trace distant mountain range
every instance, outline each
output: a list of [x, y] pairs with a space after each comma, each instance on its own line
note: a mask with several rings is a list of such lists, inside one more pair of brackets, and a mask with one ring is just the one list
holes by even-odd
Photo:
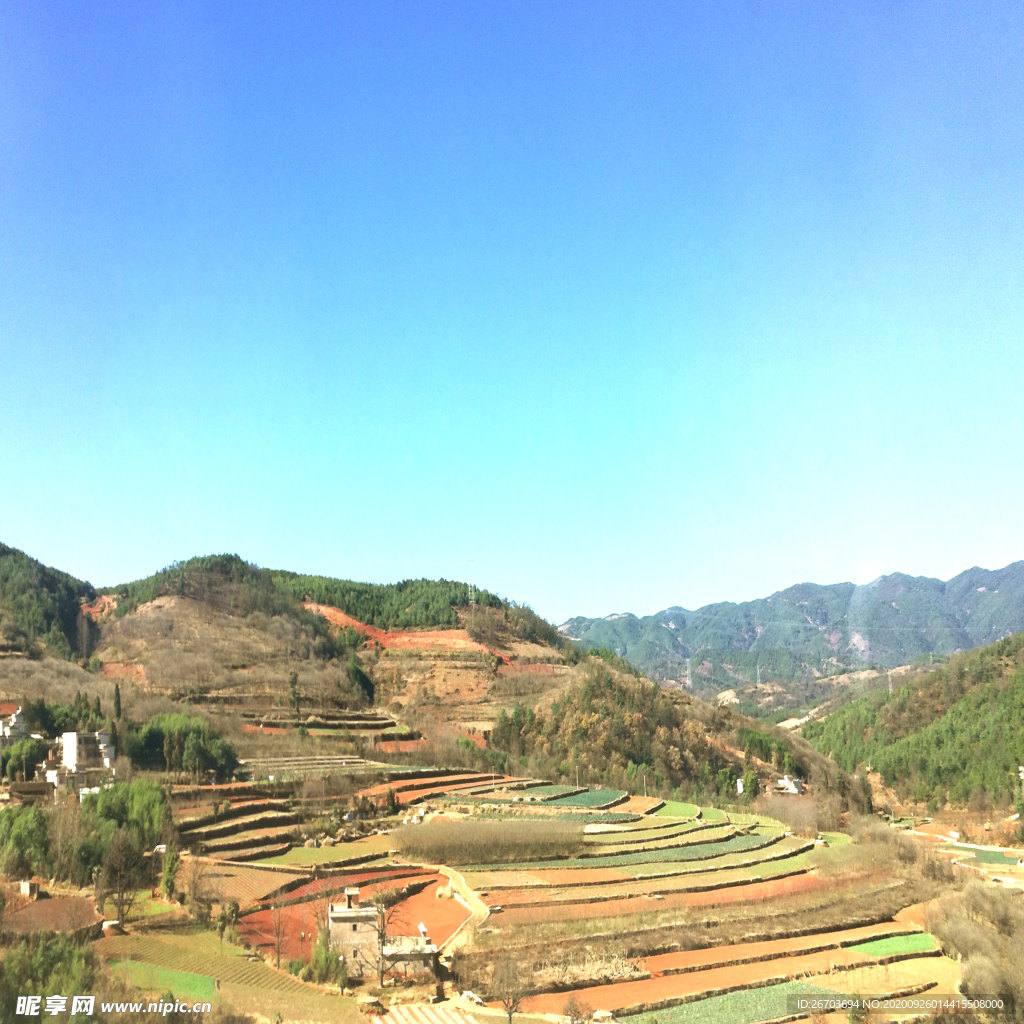
[[762, 679], [784, 681], [815, 678], [868, 667], [890, 668], [930, 654], [943, 656], [990, 642], [1024, 629], [1024, 560], [994, 571], [974, 567], [947, 581], [896, 573], [878, 578], [868, 585], [802, 583], [765, 598], [741, 603], [719, 602], [692, 611], [676, 606], [642, 618], [630, 614], [571, 618], [558, 629], [587, 647], [610, 648], [656, 680], [686, 683], [688, 659], [691, 685], [697, 692], [756, 682], [759, 670]]

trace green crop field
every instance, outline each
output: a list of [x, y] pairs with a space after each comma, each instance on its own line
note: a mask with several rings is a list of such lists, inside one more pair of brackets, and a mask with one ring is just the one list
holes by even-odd
[[602, 806], [627, 795], [624, 791], [619, 791], [599, 789], [596, 789], [557, 798], [547, 802], [551, 806], [564, 806], [590, 808]]
[[188, 974], [211, 977], [236, 984], [289, 993], [306, 991], [305, 986], [296, 979], [273, 970], [260, 960], [248, 960], [239, 948], [225, 944], [224, 953], [214, 952], [210, 943], [198, 941], [202, 935], [176, 936], [180, 941], [165, 941], [154, 936], [132, 935], [106, 938], [97, 942], [95, 948], [102, 957]]
[[662, 816], [688, 818], [696, 817], [699, 809], [695, 804], [672, 801], [666, 801], [665, 805], [656, 811], [654, 816]]
[[977, 850], [974, 855], [974, 860], [981, 863], [1000, 865], [1016, 865], [1018, 858], [1014, 855], [1008, 855], [996, 850]]
[[632, 1024], [748, 1024], [784, 1017], [796, 1012], [788, 1008], [788, 998], [795, 996], [832, 996], [836, 993], [801, 982], [787, 982], [781, 984], [735, 992], [721, 996], [715, 996], [644, 1014], [624, 1017], [623, 1021]]
[[701, 817], [704, 821], [713, 822], [724, 822], [728, 820], [728, 815], [722, 810], [714, 808], [701, 808]]
[[913, 933], [868, 942], [849, 947], [853, 951], [877, 957], [884, 957], [907, 953], [927, 952], [935, 948], [935, 940], [929, 933]]
[[186, 998], [192, 1001], [212, 1001], [216, 993], [213, 977], [159, 967], [131, 961], [112, 961], [112, 965], [126, 974], [130, 982], [145, 992], [161, 994], [170, 993], [177, 998]]

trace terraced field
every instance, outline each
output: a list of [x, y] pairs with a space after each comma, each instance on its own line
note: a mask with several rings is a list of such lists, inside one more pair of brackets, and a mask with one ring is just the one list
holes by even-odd
[[261, 961], [247, 958], [240, 950], [225, 943], [222, 953], [215, 934], [188, 932], [174, 938], [150, 935], [130, 935], [106, 937], [96, 942], [94, 948], [97, 955], [108, 961], [134, 962], [172, 971], [244, 985], [275, 993], [302, 993], [305, 987], [296, 979], [273, 970]]
[[[742, 990], [758, 989], [773, 983], [791, 982], [812, 975], [825, 975], [875, 965], [882, 959], [846, 942], [843, 932], [834, 932], [802, 944], [787, 940], [770, 943], [746, 944], [702, 951], [647, 958], [645, 965], [651, 974], [650, 978], [579, 990], [573, 993], [580, 999], [590, 998], [599, 1002], [600, 1007], [624, 1016], [637, 1015], [656, 1008], [686, 1003], [689, 1010], [695, 1001]], [[528, 1012], [543, 1013], [558, 1012], [568, 993], [553, 993], [530, 997], [525, 1007]], [[736, 1011], [743, 1005], [760, 1005], [755, 997], [740, 1001]], [[731, 1004], [715, 1004], [715, 1008], [723, 1008]], [[679, 1019], [691, 1020], [689, 1012]], [[744, 1018], [762, 1020], [777, 1015], [766, 1017]]]

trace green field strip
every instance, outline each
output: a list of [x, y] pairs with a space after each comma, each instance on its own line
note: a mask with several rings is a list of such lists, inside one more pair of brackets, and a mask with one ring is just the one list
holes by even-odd
[[796, 996], [817, 997], [835, 997], [838, 993], [801, 982], [791, 981], [696, 1000], [638, 1015], [624, 1015], [619, 1019], [630, 1024], [754, 1024], [761, 1021], [777, 1020], [791, 1015], [788, 1005], [789, 999]]
[[728, 821], [728, 815], [722, 810], [714, 808], [701, 808], [701, 816], [702, 820], [713, 822], [724, 822]]
[[[778, 870], [762, 872], [753, 876], [735, 869], [725, 869], [719, 872], [698, 871], [675, 875], [651, 876], [618, 882], [587, 885], [572, 884], [565, 886], [552, 886], [538, 890], [546, 893], [545, 899], [532, 899], [514, 900], [500, 904], [505, 910], [515, 910], [575, 906], [641, 897], [666, 896], [706, 892], [749, 886], [805, 873], [805, 869], [793, 869], [788, 864]], [[664, 884], [639, 890], [636, 883], [642, 881], [659, 881]], [[567, 893], [566, 898], [559, 898], [558, 893]]]
[[995, 850], [976, 850], [972, 859], [979, 863], [990, 864], [1004, 866], [1015, 866], [1019, 859], [1017, 855], [1006, 854], [1001, 851]]
[[587, 844], [599, 846], [610, 846], [636, 844], [645, 842], [666, 840], [720, 828], [724, 826], [693, 821], [688, 823], [670, 823], [652, 828], [636, 829], [628, 828], [604, 832], [589, 832], [584, 834], [584, 840]]
[[[783, 836], [776, 834], [771, 836], [745, 835], [734, 835], [724, 841], [701, 844], [696, 843], [660, 850], [628, 853], [623, 855], [580, 858], [558, 861], [536, 862], [520, 865], [523, 870], [550, 869], [572, 869], [637, 865], [648, 863], [690, 863], [702, 860], [710, 860], [724, 854], [766, 848], [781, 840]], [[505, 865], [471, 865], [472, 870], [502, 870]]]
[[593, 845], [593, 850], [579, 855], [583, 858], [600, 857], [657, 850], [664, 850], [713, 844], [727, 839], [738, 834], [732, 826], [714, 826], [708, 834], [695, 838], [668, 837], [628, 843]]
[[240, 953], [225, 955], [195, 948], [195, 944], [188, 949], [150, 936], [127, 936], [103, 941], [101, 952], [111, 958], [194, 975], [203, 975], [238, 984], [253, 985], [276, 991], [303, 991], [304, 987], [298, 980], [274, 971], [260, 960], [250, 960]]
[[874, 940], [849, 947], [852, 951], [880, 958], [908, 954], [933, 951], [936, 947], [934, 937], [927, 933], [913, 933]]
[[690, 803], [673, 801], [666, 801], [664, 806], [655, 811], [653, 816], [660, 817], [696, 818], [699, 812], [699, 808], [695, 805]]
[[217, 993], [212, 976], [158, 967], [148, 964], [131, 961], [122, 962], [112, 961], [111, 965], [119, 968], [127, 975], [130, 982], [147, 993], [170, 993], [177, 998], [186, 997], [192, 1001], [212, 1001]]
[[560, 806], [590, 808], [598, 808], [626, 798], [628, 794], [624, 791], [596, 789], [565, 796], [546, 801], [549, 806]]

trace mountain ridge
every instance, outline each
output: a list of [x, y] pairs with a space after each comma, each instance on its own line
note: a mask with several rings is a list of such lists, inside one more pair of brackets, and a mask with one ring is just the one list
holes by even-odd
[[975, 566], [947, 580], [898, 573], [883, 575], [865, 585], [800, 583], [762, 598], [743, 602], [716, 602], [691, 610], [676, 604], [646, 617], [621, 612], [600, 618], [574, 617], [559, 625], [560, 632], [587, 647], [608, 647], [660, 682], [685, 682], [688, 658], [692, 686], [709, 689], [712, 683], [754, 682], [759, 669], [768, 678], [786, 680], [821, 677], [876, 666], [885, 670], [925, 655], [944, 655], [994, 641], [1024, 628], [1024, 563], [1022, 559], [994, 571]]

